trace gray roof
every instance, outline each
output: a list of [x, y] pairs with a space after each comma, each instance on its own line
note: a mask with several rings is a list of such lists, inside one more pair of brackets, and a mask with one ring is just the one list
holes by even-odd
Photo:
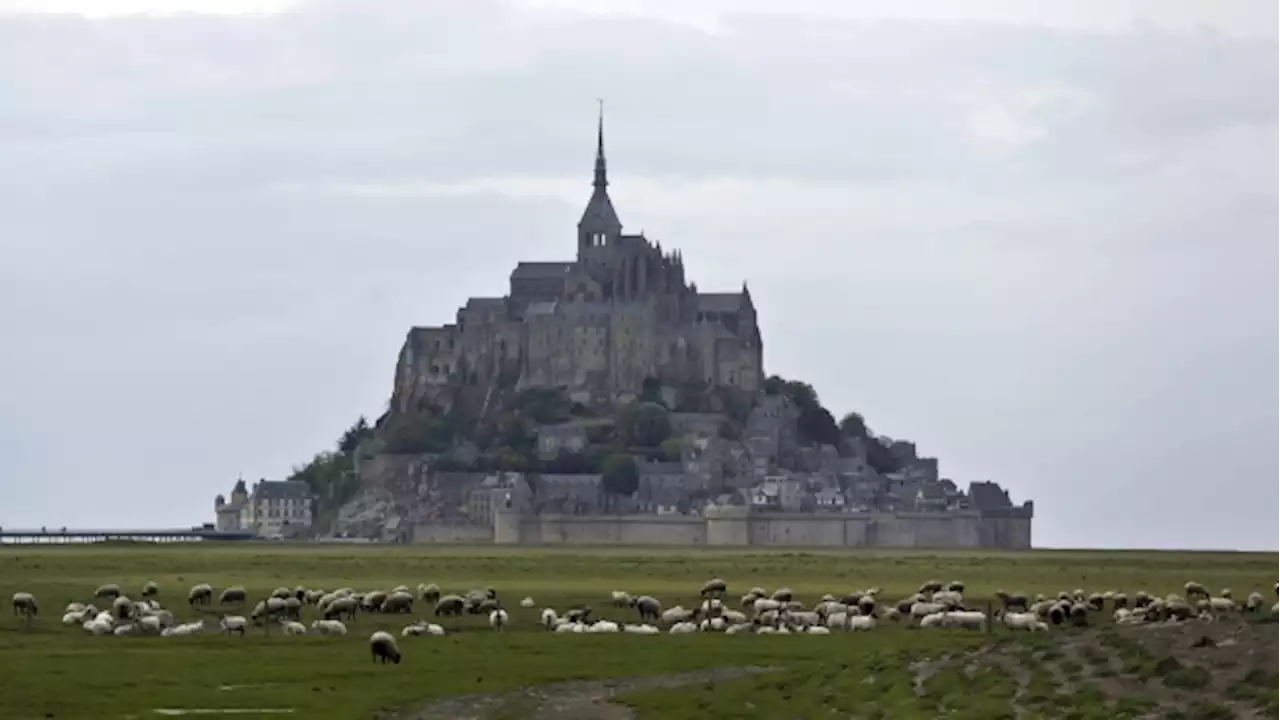
[[569, 272], [574, 263], [570, 262], [519, 262], [511, 274], [511, 279], [545, 279], [562, 277]]
[[506, 299], [501, 297], [474, 297], [467, 299], [466, 308], [472, 310], [486, 310], [501, 311], [506, 309]]
[[536, 301], [529, 304], [525, 312], [526, 315], [550, 315], [556, 313], [557, 303], [554, 301]]
[[706, 312], [737, 312], [741, 307], [744, 298], [741, 293], [698, 293], [698, 310]]
[[253, 492], [255, 499], [262, 500], [295, 499], [304, 500], [311, 498], [310, 487], [303, 481], [263, 481], [255, 485]]
[[580, 221], [580, 226], [583, 230], [610, 233], [618, 233], [621, 229], [621, 223], [606, 190], [598, 185], [593, 192]]

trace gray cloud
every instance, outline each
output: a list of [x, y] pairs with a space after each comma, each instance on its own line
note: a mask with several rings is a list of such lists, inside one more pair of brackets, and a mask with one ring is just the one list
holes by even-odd
[[[715, 34], [655, 18], [592, 17], [469, 1], [378, 8], [333, 1], [271, 16], [145, 18], [0, 17], [0, 88], [0, 203], [6, 260], [1, 266], [0, 445], [14, 465], [0, 525], [196, 523], [235, 474], [277, 476], [328, 443], [357, 415], [383, 409], [397, 348], [408, 325], [444, 322], [468, 294], [499, 294], [515, 260], [567, 257], [589, 177], [595, 96], [605, 95], [614, 198], [625, 224], [683, 249], [701, 288], [737, 287], [746, 277], [762, 310], [769, 371], [811, 380], [834, 411], [862, 410], [877, 430], [915, 439], [959, 481], [992, 477], [1039, 504], [1038, 545], [1276, 547], [1277, 453], [1277, 75], [1275, 38], [1146, 29], [1107, 32], [968, 21], [723, 17]], [[146, 494], [94, 492], [107, 481], [135, 482]], [[1246, 507], [1216, 499], [1229, 486]], [[1169, 533], [1196, 520], [1202, 531]]]

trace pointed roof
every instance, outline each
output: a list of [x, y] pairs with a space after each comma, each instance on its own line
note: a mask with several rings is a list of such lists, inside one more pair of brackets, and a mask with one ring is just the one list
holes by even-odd
[[607, 192], [607, 168], [604, 151], [603, 122], [602, 103], [598, 122], [597, 145], [593, 182], [593, 191], [579, 224], [580, 229], [594, 232], [619, 233], [622, 226]]

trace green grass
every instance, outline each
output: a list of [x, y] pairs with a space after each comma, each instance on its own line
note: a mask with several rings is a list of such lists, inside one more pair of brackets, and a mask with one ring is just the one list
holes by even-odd
[[[568, 680], [661, 674], [716, 667], [771, 666], [778, 671], [744, 678], [630, 693], [622, 699], [646, 718], [913, 717], [1008, 718], [1011, 678], [988, 667], [948, 666], [926, 680], [919, 694], [909, 665], [914, 659], [964, 653], [992, 640], [994, 636], [883, 627], [872, 633], [831, 637], [547, 635], [534, 627], [539, 608], [587, 601], [606, 617], [624, 619], [624, 613], [607, 607], [609, 590], [621, 589], [691, 606], [703, 581], [722, 576], [735, 597], [751, 586], [789, 586], [808, 604], [821, 595], [880, 585], [887, 600], [907, 595], [926, 579], [965, 580], [970, 600], [988, 598], [994, 590], [1053, 593], [1066, 589], [1174, 592], [1188, 579], [1243, 592], [1275, 582], [1276, 554], [1121, 552], [854, 552], [621, 548], [615, 549], [309, 545], [206, 545], [44, 547], [0, 546], [0, 590], [34, 592], [43, 614], [29, 631], [14, 617], [0, 623], [0, 719], [152, 717], [154, 708], [295, 707], [298, 717], [367, 718], [378, 711], [413, 706], [434, 698]], [[365, 643], [373, 629], [399, 630], [410, 618], [361, 615], [346, 638], [264, 636], [259, 630], [243, 638], [213, 635], [179, 638], [97, 638], [57, 623], [66, 602], [88, 600], [95, 586], [112, 581], [136, 593], [147, 579], [161, 583], [161, 600], [182, 619], [191, 619], [184, 598], [191, 584], [244, 585], [256, 600], [277, 586], [384, 588], [434, 581], [450, 592], [488, 585], [498, 589], [514, 619], [512, 630], [499, 636], [477, 617], [445, 621], [449, 638], [401, 638], [405, 664], [385, 667], [371, 664]], [[1037, 672], [1033, 689], [1047, 712], [1061, 703]], [[515, 699], [494, 717], [524, 717], [532, 710]], [[515, 607], [525, 594], [538, 601], [536, 610]]]

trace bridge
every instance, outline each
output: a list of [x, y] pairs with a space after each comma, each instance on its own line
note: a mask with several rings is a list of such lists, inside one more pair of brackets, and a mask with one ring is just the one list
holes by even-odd
[[226, 532], [205, 528], [164, 529], [70, 529], [63, 528], [18, 529], [0, 528], [0, 544], [68, 544], [119, 541], [162, 543], [216, 541], [241, 541], [253, 539], [255, 534], [243, 531]]

